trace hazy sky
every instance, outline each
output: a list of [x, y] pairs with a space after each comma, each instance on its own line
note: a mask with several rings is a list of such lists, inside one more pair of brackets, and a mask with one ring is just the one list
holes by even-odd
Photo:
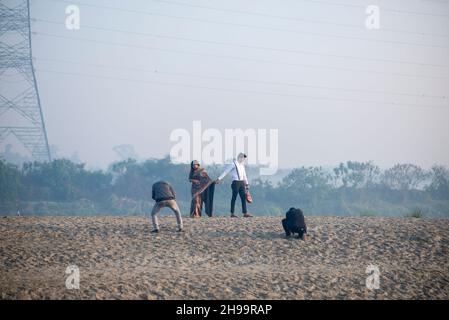
[[[279, 129], [279, 163], [281, 167], [336, 164], [345, 160], [373, 161], [384, 167], [400, 162], [411, 162], [427, 167], [435, 163], [449, 164], [449, 2], [418, 0], [370, 1], [360, 0], [282, 0], [190, 0], [159, 1], [139, 0], [89, 0], [61, 2], [50, 0], [32, 0], [31, 17], [53, 22], [33, 22], [33, 51], [37, 78], [50, 145], [57, 145], [61, 156], [71, 156], [76, 150], [81, 160], [91, 166], [103, 167], [119, 158], [111, 147], [131, 143], [141, 158], [165, 156], [174, 143], [169, 141], [170, 132], [178, 127], [192, 130], [192, 120], [201, 120], [204, 128]], [[78, 3], [81, 13], [81, 30], [71, 31], [65, 28], [65, 6]], [[367, 30], [365, 7], [371, 4], [380, 6], [380, 30]], [[125, 34], [102, 29], [123, 30]], [[81, 41], [68, 38], [90, 39], [95, 41]], [[123, 8], [112, 11], [103, 7]]]

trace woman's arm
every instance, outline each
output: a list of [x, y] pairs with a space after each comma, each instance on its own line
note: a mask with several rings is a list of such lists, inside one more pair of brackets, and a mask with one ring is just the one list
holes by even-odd
[[211, 180], [209, 176], [206, 171], [204, 171], [201, 173], [202, 177], [206, 178], [207, 180]]
[[189, 179], [190, 182], [195, 184], [199, 184], [201, 182], [199, 180], [195, 179]]

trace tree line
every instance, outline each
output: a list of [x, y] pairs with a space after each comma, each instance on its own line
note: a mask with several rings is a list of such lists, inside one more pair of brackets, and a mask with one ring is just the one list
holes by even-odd
[[[301, 167], [293, 169], [279, 182], [274, 184], [265, 178], [258, 176], [256, 167], [248, 167], [254, 203], [248, 208], [257, 215], [282, 215], [292, 206], [302, 207], [306, 213], [318, 215], [378, 215], [401, 216], [418, 211], [428, 216], [441, 217], [449, 217], [449, 168], [438, 164], [427, 170], [413, 164], [397, 164], [388, 169], [382, 170], [372, 162], [347, 161], [333, 168], [313, 167]], [[19, 166], [0, 160], [0, 214], [14, 214], [19, 210], [24, 214], [75, 214], [121, 214], [148, 214], [152, 208], [151, 191], [152, 184], [159, 180], [165, 180], [172, 184], [177, 194], [177, 198], [184, 214], [188, 213], [190, 202], [190, 185], [188, 181], [189, 165], [173, 164], [167, 157], [162, 159], [151, 159], [141, 162], [131, 159], [112, 163], [107, 170], [87, 170], [84, 164], [75, 163], [67, 159], [57, 159], [50, 162], [26, 162]], [[218, 214], [228, 214], [230, 193], [229, 180], [216, 187], [215, 207]], [[212, 178], [218, 177], [224, 166], [214, 166], [205, 167]]]

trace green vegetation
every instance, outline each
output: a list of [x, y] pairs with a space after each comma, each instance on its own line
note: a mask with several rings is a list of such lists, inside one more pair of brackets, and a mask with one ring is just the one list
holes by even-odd
[[[348, 161], [332, 169], [325, 169], [321, 167], [302, 167], [291, 170], [280, 182], [275, 185], [259, 176], [257, 168], [250, 166], [248, 176], [252, 178], [251, 191], [254, 201], [249, 207], [251, 212], [261, 215], [282, 215], [292, 206], [300, 207], [309, 215], [398, 216], [422, 217], [424, 210], [427, 217], [449, 217], [449, 169], [442, 166], [435, 166], [428, 171], [412, 164], [399, 164], [383, 171], [371, 162], [364, 163]], [[44, 163], [28, 162], [19, 167], [0, 160], [0, 215], [15, 214], [18, 210], [25, 215], [136, 215], [149, 214], [152, 208], [151, 191], [152, 184], [159, 180], [165, 180], [172, 184], [177, 194], [177, 198], [183, 213], [187, 215], [190, 205], [190, 185], [188, 181], [189, 165], [171, 164], [168, 158], [162, 159], [150, 159], [140, 163], [131, 159], [111, 164], [108, 170], [86, 171], [84, 164], [77, 164], [65, 159], [59, 159]], [[216, 214], [228, 214], [230, 195], [229, 179], [216, 187], [215, 208]], [[223, 166], [210, 166], [206, 168], [211, 177], [216, 178], [223, 170]]]
[[362, 217], [374, 217], [379, 215], [374, 211], [368, 210], [370, 209], [364, 209], [366, 210], [362, 210], [359, 215]]
[[416, 208], [414, 209], [409, 213], [408, 217], [415, 218], [423, 218], [424, 214], [422, 209], [420, 208]]

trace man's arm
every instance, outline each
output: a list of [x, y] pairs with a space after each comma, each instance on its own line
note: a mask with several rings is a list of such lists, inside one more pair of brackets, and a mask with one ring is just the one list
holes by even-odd
[[153, 186], [152, 189], [152, 199], [155, 200], [156, 200], [155, 197], [155, 191]]
[[246, 173], [246, 169], [244, 166], [243, 175], [243, 179], [246, 187], [249, 187], [249, 184]]
[[234, 164], [229, 164], [228, 166], [223, 173], [219, 176], [217, 180], [220, 181], [228, 174], [234, 169]]

